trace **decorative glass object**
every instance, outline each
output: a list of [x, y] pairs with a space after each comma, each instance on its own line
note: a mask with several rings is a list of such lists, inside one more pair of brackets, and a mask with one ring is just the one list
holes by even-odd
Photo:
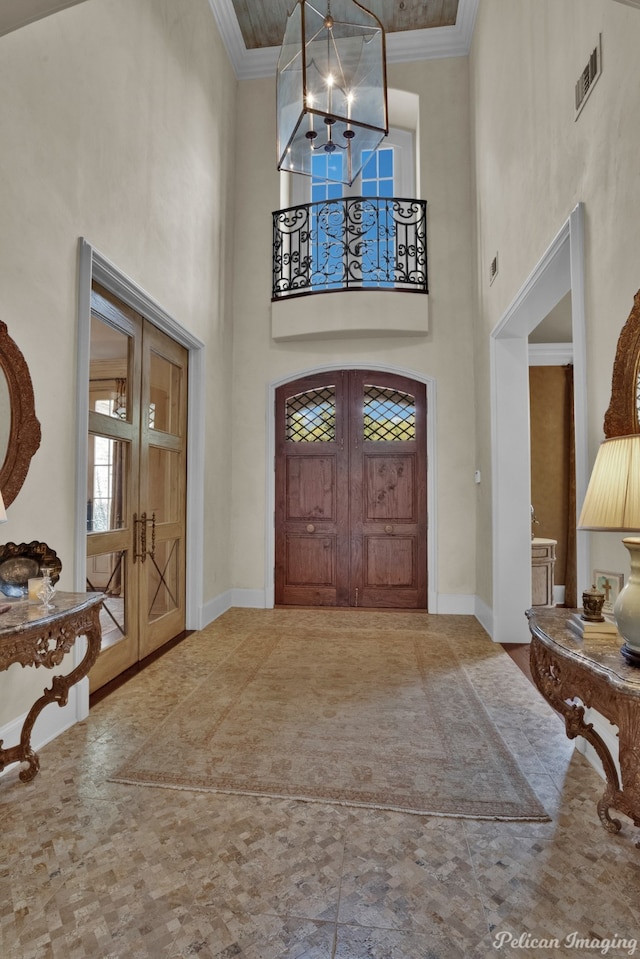
[[52, 600], [56, 591], [52, 577], [52, 569], [43, 566], [41, 570], [42, 578], [42, 584], [39, 588], [38, 592], [42, 605], [46, 609], [50, 609], [53, 605]]
[[355, 0], [329, 0], [318, 5], [308, 0], [299, 0], [288, 19], [277, 68], [277, 141], [278, 169], [312, 175], [312, 157], [319, 153], [333, 157], [327, 165], [327, 179], [351, 184], [368, 158], [368, 151], [374, 151], [388, 132], [386, 84], [385, 37], [381, 22]]

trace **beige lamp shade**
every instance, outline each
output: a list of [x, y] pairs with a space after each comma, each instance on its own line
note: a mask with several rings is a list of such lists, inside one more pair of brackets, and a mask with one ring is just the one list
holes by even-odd
[[2, 495], [0, 492], [0, 523], [7, 522], [7, 517]]
[[599, 449], [589, 483], [578, 525], [580, 529], [608, 531], [640, 531], [640, 433], [605, 439]]

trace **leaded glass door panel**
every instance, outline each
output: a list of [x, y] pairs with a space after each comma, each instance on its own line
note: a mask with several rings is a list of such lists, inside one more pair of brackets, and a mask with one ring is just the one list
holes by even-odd
[[426, 399], [424, 385], [396, 375], [363, 371], [341, 371], [309, 377], [281, 387], [276, 393], [276, 536], [275, 597], [278, 604], [426, 608], [427, 584], [426, 553]]

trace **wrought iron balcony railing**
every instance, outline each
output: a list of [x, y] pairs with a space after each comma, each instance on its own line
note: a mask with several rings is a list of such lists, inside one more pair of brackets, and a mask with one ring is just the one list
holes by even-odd
[[358, 289], [387, 289], [427, 293], [426, 201], [414, 199], [363, 197], [350, 197], [290, 207], [273, 213], [273, 300], [319, 292]]

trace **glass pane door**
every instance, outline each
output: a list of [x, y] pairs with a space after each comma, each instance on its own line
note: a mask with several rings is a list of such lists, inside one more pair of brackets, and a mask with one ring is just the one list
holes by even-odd
[[142, 634], [141, 653], [145, 656], [184, 629], [185, 603], [185, 509], [187, 378], [187, 351], [147, 323], [143, 343], [142, 406], [140, 496], [142, 511], [139, 518], [140, 536], [144, 542], [143, 555], [140, 565]]
[[93, 290], [90, 356], [88, 464], [86, 509], [87, 525], [87, 590], [103, 594], [101, 654], [89, 677], [93, 692], [185, 629], [185, 567], [187, 351], [108, 292], [97, 287]]
[[138, 660], [138, 640], [136, 592], [131, 586], [133, 563], [132, 546], [133, 540], [132, 507], [138, 497], [139, 445], [137, 441], [140, 401], [132, 387], [140, 366], [141, 319], [115, 303], [105, 291], [95, 288], [92, 293], [90, 356], [88, 462], [86, 500], [87, 557], [86, 570], [86, 590], [101, 593], [104, 598], [101, 614], [102, 640], [101, 654], [90, 675], [90, 687], [93, 692]]

